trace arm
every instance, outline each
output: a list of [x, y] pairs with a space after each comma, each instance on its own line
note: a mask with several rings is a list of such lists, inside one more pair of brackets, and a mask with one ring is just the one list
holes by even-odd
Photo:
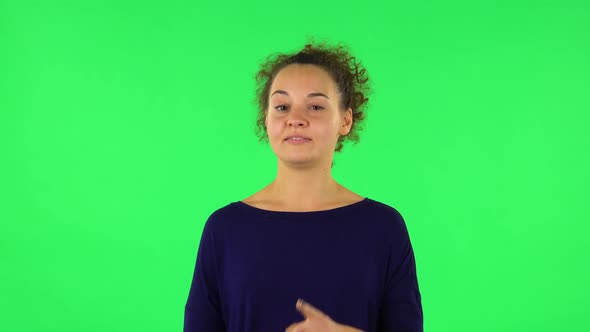
[[185, 306], [184, 321], [184, 332], [196, 332], [200, 331], [225, 332], [225, 327], [221, 314], [220, 305], [219, 288], [217, 276], [216, 255], [214, 248], [213, 235], [209, 219], [204, 227], [200, 242], [192, 281], [187, 301]]
[[390, 269], [381, 308], [378, 332], [423, 332], [423, 314], [421, 302], [421, 296], [417, 279], [415, 257], [406, 226], [402, 219], [402, 242], [398, 245], [394, 245], [392, 250], [389, 255], [389, 263]]

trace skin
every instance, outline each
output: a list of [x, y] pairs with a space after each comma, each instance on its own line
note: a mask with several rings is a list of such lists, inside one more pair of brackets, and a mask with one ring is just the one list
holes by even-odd
[[334, 321], [327, 315], [312, 305], [299, 299], [296, 304], [296, 308], [305, 318], [305, 320], [291, 324], [285, 330], [285, 332], [364, 332], [361, 330], [353, 327], [340, 324]]
[[[269, 105], [266, 115], [265, 122], [271, 148], [277, 157], [278, 164], [276, 179], [253, 196], [246, 198], [244, 202], [262, 208], [279, 211], [293, 211], [304, 212], [330, 209], [351, 204], [365, 198], [349, 190], [335, 181], [331, 174], [331, 165], [338, 138], [348, 134], [352, 126], [352, 108], [342, 111], [339, 107], [341, 97], [336, 84], [327, 71], [316, 65], [304, 64], [290, 64], [278, 72], [270, 88]], [[285, 141], [286, 137], [293, 134], [300, 134], [311, 138], [311, 141], [301, 145], [295, 145]], [[327, 96], [308, 96], [308, 94], [318, 92]], [[282, 93], [275, 92], [282, 89]]]

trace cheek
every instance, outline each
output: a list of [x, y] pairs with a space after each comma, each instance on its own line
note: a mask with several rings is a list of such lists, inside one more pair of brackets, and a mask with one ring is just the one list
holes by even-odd
[[274, 137], [278, 135], [281, 135], [281, 125], [280, 121], [272, 120], [273, 119], [268, 119], [266, 124], [267, 126], [267, 132], [270, 137]]
[[321, 128], [318, 128], [318, 134], [323, 138], [327, 140], [327, 139], [331, 139], [334, 134], [335, 136], [335, 131], [334, 126], [330, 123], [323, 123], [322, 125], [321, 123]]

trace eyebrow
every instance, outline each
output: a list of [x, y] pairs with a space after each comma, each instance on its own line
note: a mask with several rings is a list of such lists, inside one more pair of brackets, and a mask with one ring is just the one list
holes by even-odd
[[[312, 92], [307, 95], [307, 97], [310, 97], [321, 96], [326, 98], [329, 99], [329, 97], [322, 93], [318, 92]], [[285, 95], [289, 96], [288, 95], [288, 93], [286, 91], [282, 90], [275, 90], [271, 95], [271, 96], [277, 93]]]

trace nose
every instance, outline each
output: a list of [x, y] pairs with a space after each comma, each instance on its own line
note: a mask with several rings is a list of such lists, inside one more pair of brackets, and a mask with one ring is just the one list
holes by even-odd
[[290, 119], [289, 122], [289, 126], [295, 126], [299, 127], [300, 126], [304, 126], [306, 122], [304, 120], [300, 119]]
[[290, 115], [288, 121], [288, 125], [291, 126], [303, 126], [307, 124], [307, 121], [302, 114], [304, 112], [298, 109], [300, 108], [298, 108], [294, 107], [290, 113]]

